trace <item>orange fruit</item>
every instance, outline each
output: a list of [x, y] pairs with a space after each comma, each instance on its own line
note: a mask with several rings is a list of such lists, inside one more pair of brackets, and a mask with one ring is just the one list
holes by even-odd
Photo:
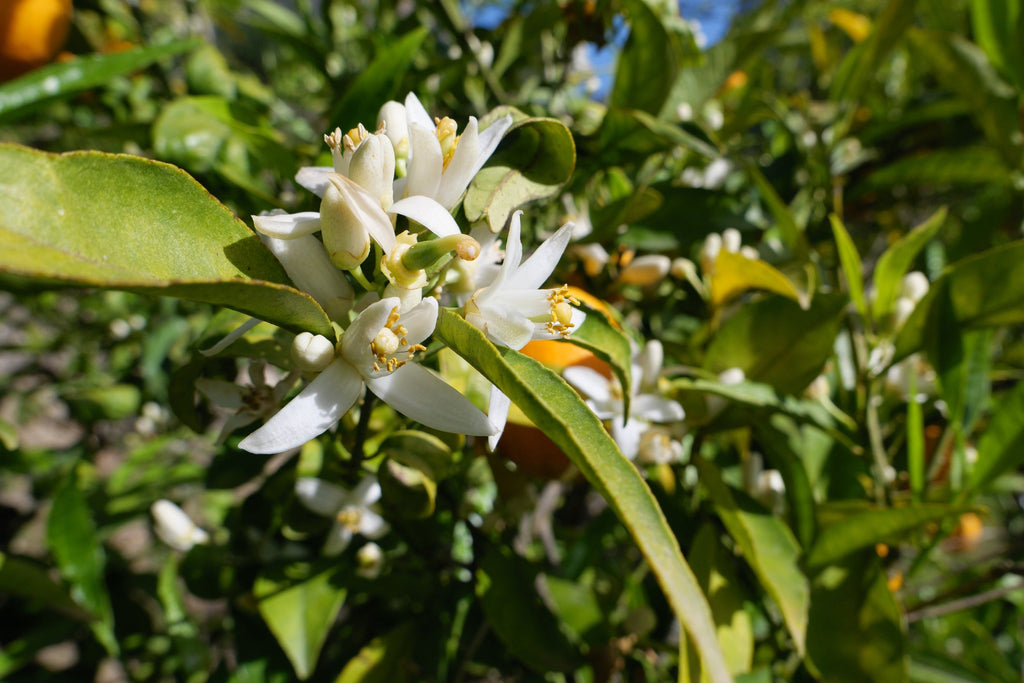
[[52, 60], [66, 39], [73, 8], [71, 0], [3, 0], [0, 4], [0, 80], [8, 80], [47, 63]]

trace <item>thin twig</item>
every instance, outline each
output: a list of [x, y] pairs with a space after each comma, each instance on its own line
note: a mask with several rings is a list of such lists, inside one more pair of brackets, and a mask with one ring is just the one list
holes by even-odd
[[944, 616], [959, 611], [979, 606], [988, 602], [1000, 599], [1014, 592], [1024, 590], [1024, 584], [997, 588], [981, 593], [938, 605], [909, 612], [906, 616], [908, 623], [912, 623], [927, 618]]

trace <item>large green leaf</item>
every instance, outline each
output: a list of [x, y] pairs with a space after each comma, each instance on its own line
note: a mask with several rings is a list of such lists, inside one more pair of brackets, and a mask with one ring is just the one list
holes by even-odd
[[993, 65], [1010, 78], [1019, 89], [1024, 89], [1024, 55], [1019, 48], [1024, 34], [1024, 12], [1020, 0], [972, 0], [969, 4], [971, 15], [971, 24], [975, 40], [984, 51]]
[[538, 362], [510, 349], [498, 349], [475, 328], [451, 311], [443, 310], [435, 334], [506, 394], [538, 427], [562, 449], [596, 489], [602, 493], [630, 531], [655, 573], [678, 619], [693, 640], [711, 681], [726, 681], [730, 678], [717, 638], [710, 608], [680, 550], [679, 545], [653, 495], [635, 467], [624, 458], [599, 421], [573, 390], [558, 376]]
[[841, 562], [826, 567], [815, 576], [812, 582], [811, 605], [807, 644], [808, 660], [819, 679], [839, 683], [862, 683], [868, 681], [880, 683], [902, 683], [907, 680], [906, 644], [901, 612], [887, 585], [886, 578], [872, 549], [848, 557]]
[[848, 52], [832, 82], [829, 99], [839, 101], [858, 102], [873, 78], [876, 78], [883, 61], [896, 45], [913, 21], [917, 0], [889, 0], [875, 22], [872, 32], [866, 40]]
[[581, 657], [562, 631], [552, 613], [542, 604], [536, 590], [536, 573], [527, 561], [505, 548], [491, 546], [483, 555], [476, 573], [476, 592], [489, 624], [511, 653], [532, 669], [542, 673], [549, 671], [573, 671], [581, 662]]
[[512, 107], [499, 107], [488, 114], [480, 125], [491, 122], [507, 114], [512, 115], [514, 122], [497, 151], [472, 181], [463, 201], [463, 211], [470, 222], [486, 219], [491, 231], [496, 233], [503, 229], [514, 210], [529, 201], [546, 198], [556, 194], [571, 175], [576, 161], [575, 144], [571, 133], [565, 125], [556, 119], [529, 116]]
[[868, 318], [868, 311], [864, 292], [862, 260], [853, 241], [838, 215], [833, 214], [829, 217], [837, 247], [840, 261], [850, 297], [858, 313], [864, 318]]
[[73, 472], [65, 477], [54, 498], [47, 523], [46, 534], [47, 544], [63, 577], [71, 585], [71, 594], [75, 601], [97, 618], [89, 624], [97, 638], [111, 655], [117, 655], [118, 644], [113, 631], [114, 617], [105, 581], [106, 554], [97, 534], [92, 512], [78, 487], [77, 478]]
[[954, 149], [940, 149], [911, 156], [894, 161], [871, 173], [861, 185], [855, 186], [854, 194], [907, 185], [918, 187], [932, 187], [938, 185], [1011, 185], [1014, 175], [993, 149], [982, 147], [965, 147]]
[[411, 680], [408, 664], [421, 630], [415, 622], [405, 622], [385, 634], [374, 639], [360, 650], [357, 656], [348, 662], [333, 683], [394, 683]]
[[629, 109], [609, 108], [606, 113], [597, 134], [597, 143], [604, 158], [612, 163], [624, 151], [645, 155], [672, 150], [677, 147], [690, 150], [710, 159], [718, 158], [719, 152], [713, 143], [679, 125], [658, 119], [644, 111]]
[[315, 668], [321, 648], [344, 602], [347, 592], [343, 586], [337, 566], [316, 571], [310, 564], [294, 563], [274, 572], [266, 571], [257, 577], [253, 590], [260, 613], [294, 667], [297, 676], [303, 680], [309, 677]]
[[329, 320], [312, 298], [285, 284], [288, 280], [282, 268], [248, 228], [183, 171], [168, 165], [131, 156], [88, 152], [53, 155], [14, 145], [0, 145], [0, 166], [7, 171], [0, 176], [0, 271], [50, 283], [110, 288], [177, 297], [230, 307], [285, 327], [331, 334]]
[[827, 565], [841, 561], [846, 556], [856, 551], [873, 547], [878, 543], [891, 541], [930, 522], [941, 520], [948, 516], [962, 514], [971, 508], [938, 504], [919, 504], [903, 507], [881, 508], [867, 506], [853, 510], [843, 508], [848, 514], [842, 514], [834, 521], [821, 527], [814, 543], [807, 553], [806, 564], [808, 568], [819, 569]]
[[65, 587], [56, 582], [48, 573], [46, 568], [25, 558], [0, 553], [0, 593], [27, 598], [47, 607], [81, 620], [89, 620], [93, 617], [78, 605]]
[[719, 307], [742, 293], [755, 289], [770, 291], [792, 300], [804, 308], [808, 308], [807, 295], [797, 290], [793, 282], [774, 267], [761, 259], [750, 259], [741, 254], [730, 252], [722, 249], [716, 257], [710, 279], [710, 293], [712, 306]]
[[945, 208], [941, 208], [930, 217], [885, 251], [879, 259], [873, 275], [875, 294], [872, 305], [875, 319], [882, 320], [891, 312], [901, 287], [903, 277], [909, 270], [921, 249], [931, 241], [945, 222], [946, 214]]
[[801, 548], [784, 522], [740, 491], [733, 490], [723, 482], [717, 468], [699, 457], [695, 461], [702, 481], [720, 518], [767, 592], [777, 603], [799, 653], [803, 653], [806, 639], [810, 591], [807, 578], [799, 567]]
[[803, 310], [794, 302], [776, 295], [746, 304], [740, 311], [724, 322], [709, 346], [704, 366], [717, 373], [735, 367], [742, 369], [749, 380], [770, 384], [780, 391], [791, 394], [802, 391], [819, 373], [832, 352], [846, 298], [837, 294], [817, 295], [808, 310]]
[[986, 251], [953, 264], [934, 282], [927, 295], [918, 304], [896, 337], [896, 361], [924, 347], [935, 316], [931, 311], [934, 307], [945, 304], [941, 299], [948, 297], [949, 312], [958, 327], [964, 328], [1006, 325], [1024, 322], [1024, 268], [1019, 267], [1024, 259], [1024, 241], [1017, 241]]
[[121, 52], [84, 56], [65, 62], [50, 64], [0, 86], [0, 123], [6, 122], [29, 113], [34, 106], [52, 99], [66, 98], [84, 90], [109, 83], [117, 77], [140, 69], [158, 60], [186, 52], [200, 44], [198, 40], [191, 39], [170, 42], [162, 45], [138, 48]]

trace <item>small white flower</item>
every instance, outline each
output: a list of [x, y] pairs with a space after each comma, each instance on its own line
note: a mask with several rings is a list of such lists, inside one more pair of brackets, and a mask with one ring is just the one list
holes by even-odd
[[[626, 457], [633, 461], [641, 452], [645, 434], [653, 428], [653, 423], [664, 424], [679, 422], [685, 417], [685, 412], [679, 403], [655, 393], [663, 355], [661, 343], [651, 339], [640, 353], [634, 355], [631, 371], [630, 419], [624, 420], [625, 405], [620, 384], [616, 379], [609, 379], [591, 368], [583, 366], [570, 366], [563, 371], [563, 377], [587, 399], [587, 403], [600, 419], [610, 421], [612, 436]], [[670, 445], [653, 436], [646, 442], [648, 459], [655, 462], [671, 460], [678, 452]]]
[[461, 394], [427, 369], [412, 361], [413, 356], [424, 348], [421, 344], [434, 330], [438, 313], [437, 300], [426, 298], [406, 313], [400, 313], [400, 300], [395, 296], [374, 302], [359, 314], [342, 336], [337, 357], [291, 401], [261, 427], [240, 442], [240, 448], [255, 453], [276, 453], [300, 446], [331, 428], [356, 403], [365, 387], [402, 414], [435, 429], [470, 435], [487, 436], [496, 431], [487, 417]]
[[196, 544], [205, 544], [210, 540], [207, 532], [196, 525], [194, 521], [176, 504], [166, 499], [162, 499], [153, 503], [151, 511], [155, 524], [154, 529], [157, 535], [164, 543], [177, 550], [184, 552], [191, 550]]
[[484, 132], [479, 132], [477, 119], [472, 116], [461, 134], [456, 135], [457, 126], [451, 118], [432, 119], [415, 95], [411, 93], [406, 97], [405, 106], [409, 136], [409, 155], [406, 178], [397, 181], [395, 195], [405, 197], [420, 195], [434, 199], [446, 209], [451, 210], [457, 205], [470, 182], [493, 153], [513, 122], [510, 115], [492, 123]]
[[290, 373], [272, 386], [266, 382], [267, 365], [261, 362], [252, 362], [248, 369], [251, 385], [241, 386], [232, 382], [202, 378], [196, 380], [195, 388], [215, 405], [233, 412], [221, 429], [217, 442], [219, 444], [234, 431], [271, 414], [275, 411], [298, 377], [297, 373]]
[[356, 533], [368, 539], [380, 539], [388, 530], [388, 523], [372, 508], [381, 498], [381, 488], [375, 476], [367, 474], [353, 490], [347, 490], [338, 485], [315, 478], [299, 478], [296, 483], [296, 494], [302, 504], [314, 513], [334, 519], [334, 524], [329, 533], [323, 549], [325, 555], [334, 556], [344, 551]]

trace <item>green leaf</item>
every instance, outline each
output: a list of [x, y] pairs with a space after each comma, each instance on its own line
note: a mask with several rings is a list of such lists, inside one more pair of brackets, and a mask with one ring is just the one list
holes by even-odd
[[361, 122], [369, 128], [376, 128], [377, 117], [380, 106], [398, 95], [404, 77], [410, 68], [429, 32], [428, 27], [419, 27], [397, 38], [390, 37], [381, 43], [371, 63], [358, 74], [352, 84], [331, 111], [329, 120], [344, 123], [344, 128], [350, 128]]
[[71, 595], [77, 603], [97, 617], [90, 625], [97, 639], [113, 657], [118, 653], [118, 644], [113, 631], [114, 617], [105, 581], [105, 568], [106, 556], [97, 534], [92, 512], [77, 485], [77, 478], [72, 471], [63, 481], [55, 496], [47, 523], [46, 536], [47, 542], [62, 576], [71, 585]]
[[1010, 186], [1013, 181], [1012, 171], [992, 148], [967, 147], [959, 149], [942, 149], [924, 153], [897, 160], [871, 173], [861, 185], [856, 186], [854, 194], [858, 195], [868, 192], [904, 185], [927, 187], [947, 185], [971, 186], [980, 185], [997, 185]]
[[806, 249], [803, 233], [803, 229], [797, 222], [789, 206], [785, 203], [757, 165], [751, 161], [746, 161], [744, 166], [754, 183], [762, 199], [766, 203], [773, 218], [777, 229], [782, 240], [790, 250], [798, 254]]
[[362, 648], [356, 656], [346, 664], [334, 683], [393, 683], [410, 680], [407, 664], [413, 655], [414, 647], [422, 630], [415, 622], [405, 622], [383, 635], [375, 638]]
[[507, 132], [498, 150], [471, 182], [463, 202], [463, 211], [470, 222], [486, 219], [491, 231], [496, 233], [503, 229], [514, 210], [527, 202], [553, 196], [571, 176], [576, 160], [575, 144], [571, 132], [563, 123], [553, 118], [530, 117], [512, 107], [499, 107], [488, 114], [484, 121], [493, 121], [507, 114], [512, 115], [514, 123]]
[[87, 621], [93, 618], [90, 614], [79, 607], [66, 588], [52, 579], [48, 574], [46, 568], [24, 558], [0, 553], [0, 593], [17, 596], [29, 599], [77, 619]]
[[1024, 88], [1024, 57], [1019, 49], [1024, 33], [1024, 14], [1019, 0], [972, 0], [969, 4], [974, 39], [985, 52], [992, 64], [1006, 75], [1010, 77], [1019, 90]]
[[596, 646], [607, 642], [612, 636], [605, 613], [591, 581], [575, 581], [548, 574], [543, 576], [544, 590], [551, 604], [552, 610], [561, 622], [577, 640], [592, 646]]
[[110, 54], [101, 54], [77, 57], [71, 61], [47, 65], [0, 86], [0, 123], [5, 123], [29, 113], [34, 106], [52, 99], [65, 99], [83, 90], [107, 84], [117, 77], [139, 70], [156, 61], [189, 51], [201, 43], [195, 39], [173, 41], [163, 45], [138, 48]]
[[757, 420], [754, 427], [758, 441], [762, 446], [769, 463], [781, 473], [785, 486], [785, 494], [792, 521], [792, 527], [799, 543], [805, 548], [809, 546], [816, 533], [815, 503], [805, 461], [808, 457], [805, 435], [796, 423], [784, 415], [774, 415], [768, 420]]
[[291, 329], [332, 334], [327, 316], [311, 297], [285, 284], [288, 280], [282, 268], [252, 232], [183, 171], [168, 165], [135, 157], [89, 152], [52, 155], [13, 145], [0, 145], [0, 166], [9, 170], [0, 177], [0, 271], [48, 283], [119, 289], [188, 299], [227, 306]]
[[580, 307], [587, 312], [587, 317], [582, 325], [569, 336], [565, 341], [588, 350], [611, 367], [622, 388], [625, 414], [629, 414], [629, 403], [631, 395], [632, 353], [628, 337], [619, 329], [614, 326], [605, 314], [583, 303]]
[[991, 145], [1012, 168], [1021, 168], [1020, 124], [1018, 106], [1018, 93], [999, 77], [981, 49], [962, 36], [951, 33], [913, 28], [906, 33], [913, 48], [930, 66], [940, 83], [970, 104], [972, 114]]
[[1014, 387], [999, 398], [994, 412], [978, 443], [978, 457], [970, 474], [966, 493], [976, 492], [1006, 472], [1014, 471], [1024, 463], [1024, 382], [1018, 382]]
[[623, 150], [642, 155], [648, 155], [658, 152], [668, 151], [675, 147], [687, 149], [711, 160], [721, 155], [713, 143], [687, 130], [679, 125], [658, 119], [644, 111], [629, 109], [610, 108], [606, 112], [596, 137], [603, 158], [614, 160]]
[[918, 303], [910, 317], [901, 328], [895, 340], [896, 352], [894, 360], [898, 360], [924, 347], [931, 329], [930, 322], [933, 318], [932, 307], [942, 304], [941, 297], [948, 297], [953, 324], [961, 328], [976, 328], [1024, 323], [1024, 268], [1020, 267], [1024, 254], [1024, 241], [1016, 241], [986, 251], [955, 263], [933, 282], [928, 294]]
[[627, 0], [624, 4], [630, 27], [630, 33], [619, 55], [614, 82], [609, 101], [611, 107], [640, 110], [658, 116], [672, 88], [685, 56], [683, 44], [684, 37], [663, 23], [650, 6], [641, 0]]
[[529, 563], [506, 548], [491, 546], [485, 551], [476, 573], [476, 593], [489, 624], [510, 652], [528, 666], [538, 672], [574, 670], [580, 664], [581, 657], [559, 628], [559, 624], [552, 614], [541, 602], [535, 587], [535, 571]]
[[12, 451], [18, 449], [19, 440], [17, 428], [9, 422], [0, 418], [0, 445], [7, 450]]
[[[821, 524], [817, 538], [808, 551], [806, 558], [806, 566], [811, 569], [821, 569], [827, 565], [842, 561], [847, 555], [866, 548], [873, 548], [878, 543], [889, 542], [928, 523], [970, 511], [970, 507], [939, 504], [920, 504], [901, 507], [881, 508], [865, 506], [852, 511], [844, 509], [835, 521]], [[826, 509], [822, 514], [826, 516], [832, 514]]]
[[889, 247], [879, 259], [874, 271], [873, 279], [875, 292], [873, 304], [873, 313], [876, 320], [882, 320], [890, 314], [899, 293], [904, 275], [908, 272], [918, 254], [934, 237], [945, 222], [947, 212], [943, 206], [920, 225], [916, 227], [902, 239]]
[[735, 297], [749, 290], [758, 289], [773, 292], [794, 301], [803, 309], [808, 308], [807, 295], [798, 291], [794, 284], [784, 275], [774, 267], [762, 260], [752, 260], [741, 254], [730, 252], [722, 249], [716, 257], [710, 280], [711, 305], [718, 308]]
[[835, 338], [838, 333], [846, 298], [837, 294], [817, 295], [807, 311], [790, 300], [776, 296], [754, 301], [743, 306], [740, 311], [724, 322], [711, 342], [705, 360], [705, 367], [717, 374], [729, 368], [738, 367], [743, 370], [748, 380], [770, 384], [783, 393], [797, 393], [803, 390], [820, 372], [827, 359], [831, 356]]
[[341, 584], [340, 572], [336, 566], [318, 571], [306, 563], [294, 563], [276, 571], [266, 571], [257, 577], [253, 589], [260, 614], [290, 660], [298, 677], [304, 681], [313, 673], [323, 644], [344, 602], [347, 592]]
[[890, 591], [874, 551], [870, 550], [846, 557], [843, 562], [826, 567], [813, 578], [812, 585], [810, 619], [808, 628], [807, 649], [809, 664], [819, 679], [841, 683], [870, 681], [880, 683], [902, 683], [907, 680], [906, 640], [900, 609]]
[[840, 218], [834, 214], [830, 214], [829, 218], [838, 250], [840, 262], [845, 278], [850, 296], [859, 314], [866, 320], [869, 316], [864, 291], [862, 264], [860, 256], [855, 245]]
[[786, 524], [743, 493], [732, 489], [723, 482], [717, 467], [698, 457], [695, 461], [702, 481], [720, 518], [767, 592], [778, 605], [798, 652], [803, 653], [806, 639], [810, 591], [807, 578], [799, 568], [801, 549]]
[[[718, 538], [716, 528], [710, 524], [704, 524], [697, 533], [689, 554], [691, 563], [702, 589], [708, 597], [717, 627], [717, 633], [731, 674], [741, 674], [749, 671], [753, 659], [754, 639], [750, 616], [744, 608], [745, 596], [735, 571], [736, 561], [723, 546]], [[695, 658], [688, 657], [691, 681], [700, 681], [700, 675]]]
[[871, 81], [879, 72], [883, 61], [896, 45], [904, 33], [913, 22], [916, 0], [890, 0], [874, 23], [873, 31], [869, 37], [849, 52], [837, 71], [831, 86], [829, 100], [858, 103]]
[[510, 349], [498, 349], [475, 328], [451, 311], [443, 310], [435, 334], [506, 394], [572, 461], [596, 489], [602, 493], [630, 531], [651, 566], [675, 614], [694, 642], [711, 681], [729, 681], [729, 676], [716, 636], [710, 608], [680, 550], [678, 543], [650, 490], [634, 466], [626, 460], [599, 421], [578, 396], [561, 378], [538, 362]]

